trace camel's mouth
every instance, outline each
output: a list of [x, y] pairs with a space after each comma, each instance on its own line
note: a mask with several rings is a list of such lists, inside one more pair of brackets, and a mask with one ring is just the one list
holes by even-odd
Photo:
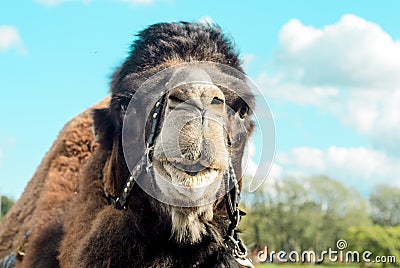
[[174, 198], [184, 200], [188, 199], [192, 202], [196, 202], [202, 199], [212, 197], [220, 186], [219, 182], [223, 176], [224, 170], [212, 167], [203, 167], [201, 170], [197, 169], [193, 169], [193, 166], [188, 168], [188, 170], [181, 165], [167, 161], [162, 161], [157, 164], [158, 169], [157, 172], [162, 176], [159, 179], [160, 186], [165, 190], [163, 192], [170, 195]]
[[203, 170], [186, 168], [179, 165], [168, 162], [164, 162], [163, 167], [174, 185], [179, 187], [198, 188], [205, 187], [211, 184], [216, 181], [219, 177], [220, 173], [218, 169], [208, 167], [201, 169]]

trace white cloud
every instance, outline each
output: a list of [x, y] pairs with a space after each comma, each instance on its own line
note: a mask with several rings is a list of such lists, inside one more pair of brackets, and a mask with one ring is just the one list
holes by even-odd
[[5, 52], [11, 50], [15, 50], [20, 54], [26, 54], [27, 52], [23, 44], [22, 40], [18, 31], [15, 27], [7, 25], [0, 25], [0, 52]]
[[[283, 74], [279, 74], [272, 76], [270, 76], [263, 71], [255, 80], [257, 85], [262, 89], [265, 93], [267, 97], [275, 100], [279, 100], [288, 101], [301, 105], [316, 105], [323, 106], [324, 103], [329, 101], [330, 102], [335, 101], [339, 98], [340, 91], [338, 88], [331, 86], [306, 86], [298, 82], [285, 80]], [[323, 107], [327, 108], [326, 106]]]
[[[274, 162], [273, 162], [269, 171], [268, 175], [261, 185], [257, 190], [261, 190], [264, 192], [270, 192], [275, 190], [274, 185], [281, 184], [284, 173], [282, 168], [283, 167], [278, 164]], [[247, 192], [249, 192], [252, 179], [255, 174], [253, 173], [249, 174], [250, 173], [246, 173], [244, 177], [243, 186], [243, 190]], [[254, 173], [258, 166], [253, 162], [255, 166], [254, 167]], [[255, 189], [251, 188], [251, 192], [255, 191], [253, 190]]]
[[268, 97], [275, 100], [288, 101], [302, 105], [315, 105], [334, 114], [349, 126], [353, 127], [360, 133], [370, 138], [375, 146], [382, 148], [391, 153], [400, 153], [400, 40], [395, 40], [378, 25], [353, 15], [344, 15], [338, 23], [319, 29], [303, 25], [299, 20], [292, 20], [282, 27], [279, 36], [279, 47], [274, 55], [273, 61], [278, 71], [275, 75], [261, 73], [256, 81], [263, 89]]
[[267, 179], [263, 182], [262, 187], [264, 190], [268, 189], [275, 183], [280, 183], [281, 179], [282, 179], [284, 170], [283, 170], [282, 166], [275, 162], [273, 162], [269, 173]]
[[242, 164], [243, 172], [245, 176], [253, 177], [256, 173], [258, 165], [257, 164], [253, 159], [256, 151], [254, 142], [251, 138], [247, 143], [244, 150], [244, 155], [242, 159]]
[[256, 149], [256, 145], [252, 137], [247, 143], [244, 151], [244, 155], [242, 161], [242, 165], [245, 182], [245, 185], [248, 187], [256, 175], [258, 169], [269, 171], [265, 179], [262, 183], [261, 187], [265, 190], [269, 189], [272, 184], [279, 182], [282, 177], [283, 171], [281, 166], [274, 162], [271, 163], [271, 166], [269, 166], [269, 163], [263, 163], [256, 160], [257, 156]]
[[35, 2], [36, 2], [43, 5], [48, 6], [54, 6], [69, 2], [74, 2], [78, 1], [83, 3], [86, 4], [90, 3], [92, 1], [90, 0], [35, 0]]
[[349, 148], [332, 146], [325, 150], [309, 147], [300, 147], [294, 148], [289, 152], [277, 154], [277, 163], [282, 166], [284, 171], [282, 174], [289, 176], [304, 177], [316, 175], [326, 175], [339, 180], [347, 185], [362, 187], [369, 190], [374, 185], [381, 183], [395, 184], [400, 186], [400, 158], [393, 156], [389, 156], [383, 152], [362, 147], [355, 147]]
[[400, 41], [395, 41], [375, 23], [369, 22], [354, 15], [344, 15], [337, 24], [327, 26], [322, 29], [316, 29], [309, 26], [304, 26], [299, 20], [292, 20], [283, 26], [279, 35], [280, 46], [274, 58], [276, 64], [286, 69], [287, 78], [299, 81], [306, 85], [319, 86], [331, 85], [336, 86], [341, 85], [353, 87], [372, 88], [391, 88], [400, 86], [400, 78], [398, 74], [400, 70]]

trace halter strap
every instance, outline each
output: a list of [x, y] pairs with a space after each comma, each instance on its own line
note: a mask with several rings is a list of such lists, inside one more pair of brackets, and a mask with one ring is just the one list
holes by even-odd
[[225, 172], [224, 177], [226, 191], [230, 191], [225, 194], [226, 207], [230, 221], [225, 239], [225, 245], [227, 249], [230, 249], [233, 256], [238, 263], [244, 266], [249, 267], [254, 267], [251, 261], [247, 256], [248, 255], [246, 247], [240, 238], [237, 230], [236, 229], [238, 226], [242, 217], [246, 215], [246, 213], [238, 208], [239, 203], [240, 199], [240, 191], [238, 181], [231, 161], [229, 161], [229, 166], [227, 171]]
[[157, 130], [160, 123], [161, 113], [164, 105], [166, 92], [162, 91], [161, 94], [161, 98], [156, 103], [154, 107], [151, 122], [150, 130], [147, 141], [145, 153], [144, 154], [135, 167], [131, 174], [126, 181], [120, 195], [116, 198], [109, 196], [109, 203], [113, 205], [117, 209], [127, 209], [126, 204], [129, 198], [136, 180], [144, 170], [148, 173], [152, 167], [151, 154], [154, 148], [154, 142], [156, 135]]

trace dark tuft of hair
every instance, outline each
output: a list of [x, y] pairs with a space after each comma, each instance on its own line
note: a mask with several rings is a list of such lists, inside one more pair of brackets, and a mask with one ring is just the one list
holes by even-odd
[[123, 65], [119, 74], [119, 80], [123, 79], [127, 74], [143, 72], [161, 65], [168, 60], [177, 59], [183, 62], [198, 61], [210, 61], [229, 65], [241, 71], [243, 71], [240, 65], [238, 54], [231, 39], [224, 35], [220, 27], [216, 24], [200, 23], [178, 22], [180, 23], [159, 23], [150, 26], [138, 34], [138, 38], [131, 46], [131, 52]]

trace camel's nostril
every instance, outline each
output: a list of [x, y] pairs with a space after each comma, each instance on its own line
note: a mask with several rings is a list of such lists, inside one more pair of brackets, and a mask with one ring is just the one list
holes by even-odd
[[224, 102], [224, 100], [218, 97], [214, 97], [211, 102], [211, 104], [218, 105], [222, 105]]

